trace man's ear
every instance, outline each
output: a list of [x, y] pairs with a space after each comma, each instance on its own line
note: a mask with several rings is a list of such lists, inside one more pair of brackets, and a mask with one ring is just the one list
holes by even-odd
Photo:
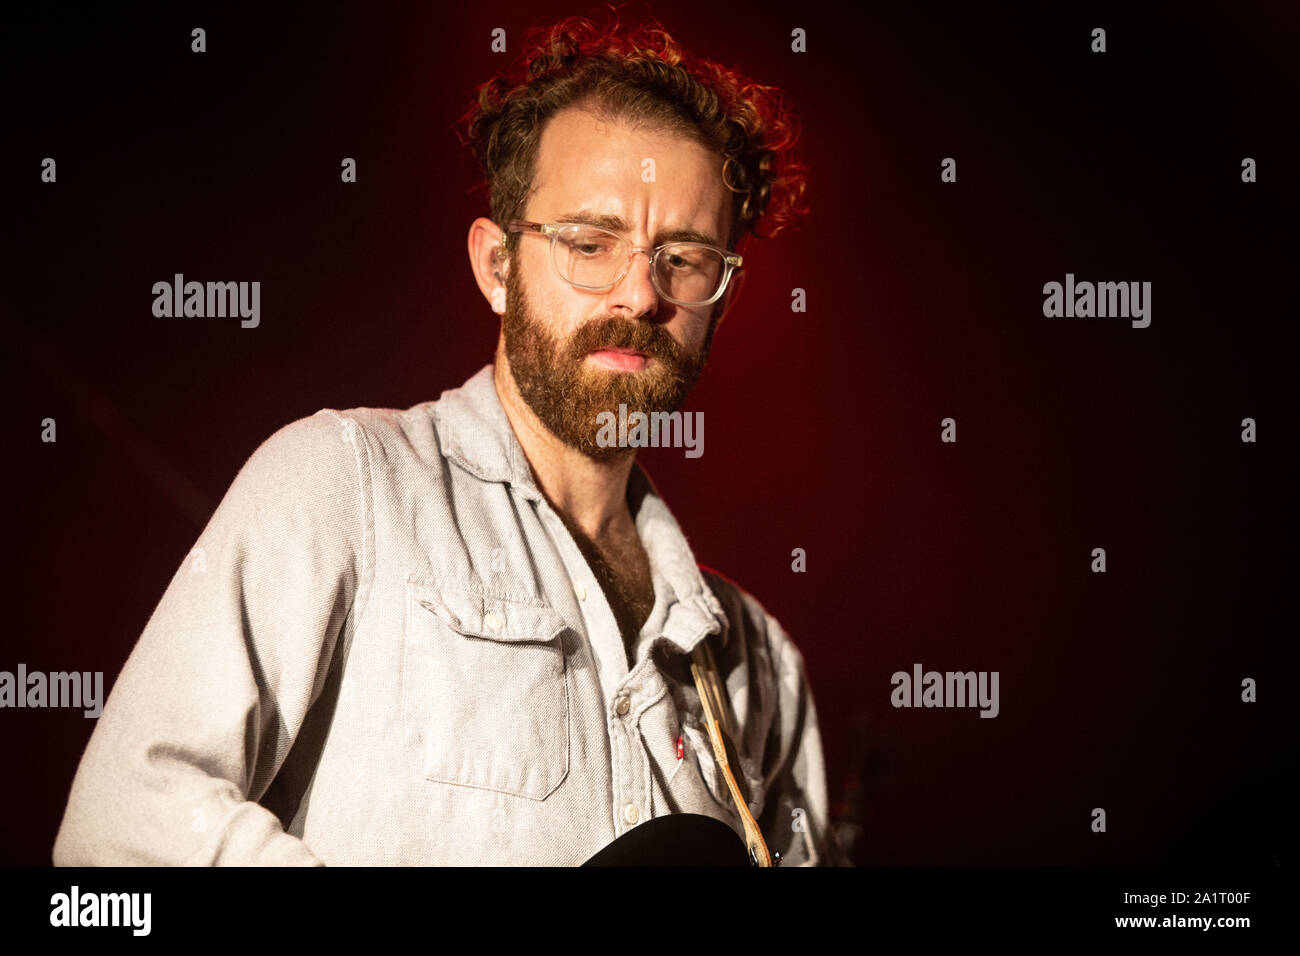
[[508, 261], [503, 254], [503, 231], [489, 219], [480, 216], [471, 225], [467, 239], [467, 246], [473, 274], [481, 292], [491, 305], [493, 311], [499, 314], [504, 312], [505, 293], [504, 282], [508, 269]]

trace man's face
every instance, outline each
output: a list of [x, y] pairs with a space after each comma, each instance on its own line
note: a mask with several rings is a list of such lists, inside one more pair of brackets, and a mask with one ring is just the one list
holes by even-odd
[[[597, 415], [626, 403], [627, 411], [670, 412], [680, 408], [704, 366], [714, 328], [715, 306], [680, 306], [659, 298], [651, 281], [647, 255], [636, 254], [627, 275], [609, 290], [589, 291], [575, 288], [554, 271], [549, 237], [524, 234], [506, 274], [506, 304], [502, 324], [507, 356], [519, 393], [546, 427], [565, 443], [598, 460], [607, 460], [625, 450], [597, 445]], [[601, 121], [585, 110], [571, 108], [552, 117], [541, 137], [532, 192], [523, 218], [539, 222], [581, 221], [578, 213], [620, 218], [622, 226], [600, 223], [628, 239], [634, 246], [649, 249], [688, 229], [720, 247], [726, 246], [730, 194], [721, 182], [720, 157], [687, 138], [661, 131], [634, 131], [620, 123]]]

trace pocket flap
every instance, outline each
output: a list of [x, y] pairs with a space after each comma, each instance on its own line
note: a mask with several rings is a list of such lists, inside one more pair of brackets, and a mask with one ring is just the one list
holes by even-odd
[[494, 596], [471, 587], [451, 585], [423, 580], [409, 579], [406, 590], [414, 603], [434, 615], [445, 624], [462, 635], [504, 642], [549, 642], [555, 639], [569, 624], [545, 602], [526, 602]]

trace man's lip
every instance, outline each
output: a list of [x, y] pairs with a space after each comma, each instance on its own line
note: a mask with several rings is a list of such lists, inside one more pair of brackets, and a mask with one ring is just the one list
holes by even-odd
[[649, 367], [653, 359], [644, 353], [629, 349], [597, 349], [590, 354], [589, 360], [598, 366], [612, 371], [625, 372], [639, 372]]

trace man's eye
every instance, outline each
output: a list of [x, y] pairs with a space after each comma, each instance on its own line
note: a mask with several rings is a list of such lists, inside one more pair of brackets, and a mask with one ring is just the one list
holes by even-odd
[[598, 239], [573, 239], [568, 244], [569, 249], [574, 253], [585, 258], [593, 258], [608, 255], [613, 251], [614, 244]]

